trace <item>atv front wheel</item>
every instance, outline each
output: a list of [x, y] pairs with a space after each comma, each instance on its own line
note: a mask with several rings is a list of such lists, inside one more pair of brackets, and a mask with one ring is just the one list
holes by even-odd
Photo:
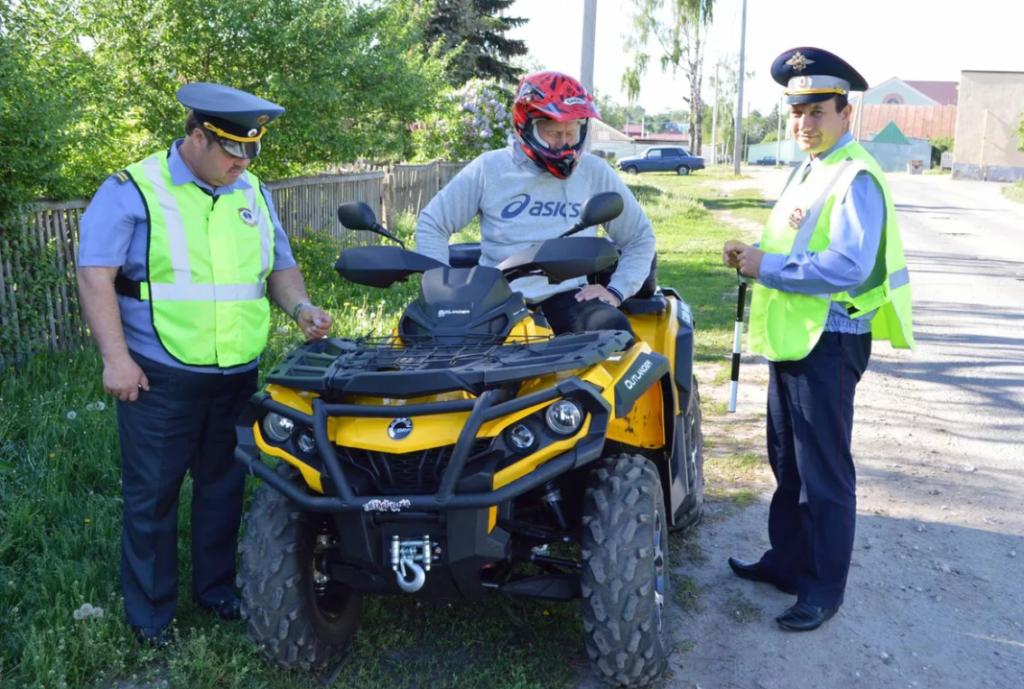
[[585, 644], [594, 671], [604, 682], [623, 687], [644, 686], [657, 678], [666, 667], [670, 644], [666, 608], [669, 596], [668, 525], [658, 469], [652, 462], [641, 456], [622, 454], [604, 460], [590, 473], [585, 498], [581, 547], [583, 561], [581, 581]]
[[[360, 594], [339, 583], [331, 581], [317, 569], [318, 542], [330, 541], [329, 529], [319, 528], [315, 517], [301, 511], [283, 495], [265, 483], [255, 490], [240, 546], [241, 564], [237, 582], [242, 598], [242, 617], [246, 619], [249, 636], [257, 644], [260, 654], [272, 664], [288, 669], [320, 670], [342, 651], [356, 630], [361, 603]], [[298, 470], [283, 461], [277, 468], [277, 473], [290, 481], [300, 480]]]

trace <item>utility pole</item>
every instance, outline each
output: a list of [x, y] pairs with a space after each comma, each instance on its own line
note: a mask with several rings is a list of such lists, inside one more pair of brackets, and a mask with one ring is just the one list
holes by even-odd
[[718, 164], [717, 145], [718, 112], [719, 102], [719, 73], [720, 59], [716, 61], [715, 70], [715, 101], [713, 111], [712, 144], [712, 164]]
[[782, 125], [783, 107], [784, 102], [781, 96], [778, 108], [777, 129], [777, 140], [776, 163], [776, 167], [782, 166], [781, 155]]
[[[581, 70], [580, 74], [582, 83], [587, 92], [593, 96], [594, 92], [594, 61], [596, 37], [596, 18], [597, 0], [585, 0], [584, 7], [583, 35], [582, 40]], [[588, 136], [584, 148], [589, 151], [592, 145], [593, 136]]]
[[742, 104], [743, 98], [745, 63], [745, 41], [747, 0], [743, 0], [741, 28], [741, 41], [739, 57], [738, 91], [736, 105], [734, 156], [734, 174], [738, 176], [740, 172], [740, 163], [743, 119]]

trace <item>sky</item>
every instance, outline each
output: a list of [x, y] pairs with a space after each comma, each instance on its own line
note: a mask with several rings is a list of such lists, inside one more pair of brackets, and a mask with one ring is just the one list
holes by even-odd
[[[810, 45], [832, 51], [847, 61], [873, 86], [895, 76], [908, 80], [958, 81], [961, 70], [1024, 71], [1024, 35], [1024, 0], [748, 0], [746, 36], [746, 73], [755, 72], [746, 83], [744, 100], [763, 113], [769, 112], [781, 96], [781, 87], [772, 80], [769, 69], [774, 58], [786, 49]], [[532, 63], [579, 76], [581, 59], [583, 0], [517, 0], [505, 14], [529, 18], [529, 23], [510, 32], [508, 36], [526, 40]], [[597, 91], [625, 104], [620, 78], [631, 57], [624, 50], [624, 36], [631, 26], [631, 0], [598, 0], [594, 79]], [[742, 0], [717, 0], [705, 58], [705, 98], [712, 96], [707, 77], [714, 72], [715, 57], [736, 59], [739, 51]], [[684, 74], [663, 74], [654, 53], [637, 102], [652, 114], [687, 107], [683, 99], [688, 90]]]

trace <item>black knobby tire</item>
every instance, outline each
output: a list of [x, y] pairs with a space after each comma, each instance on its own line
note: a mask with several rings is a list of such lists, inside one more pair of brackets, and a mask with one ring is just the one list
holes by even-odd
[[690, 171], [686, 165], [680, 165], [677, 169], [677, 174], [684, 176], [689, 175]]
[[668, 529], [658, 468], [648, 459], [634, 455], [622, 454], [605, 459], [590, 473], [585, 496], [581, 549], [583, 561], [581, 581], [585, 645], [594, 671], [601, 679], [613, 685], [626, 687], [643, 686], [656, 679], [665, 669], [671, 643], [666, 612], [669, 599]]
[[[265, 483], [255, 490], [240, 546], [241, 564], [237, 581], [242, 600], [241, 610], [250, 638], [257, 644], [260, 654], [271, 663], [286, 669], [320, 670], [342, 652], [356, 630], [361, 604], [361, 595], [334, 581], [318, 589], [313, 578], [317, 525], [314, 516], [301, 511], [283, 495]], [[301, 480], [295, 468], [283, 462], [277, 467], [277, 473], [290, 481]]]
[[625, 170], [626, 173], [632, 175], [638, 174], [639, 170], [636, 166], [628, 166]]
[[700, 404], [700, 398], [697, 380], [692, 378], [692, 390], [686, 414], [686, 446], [689, 482], [687, 495], [675, 516], [672, 532], [681, 531], [696, 526], [702, 520], [704, 509], [704, 495], [705, 491], [702, 422], [702, 414]]

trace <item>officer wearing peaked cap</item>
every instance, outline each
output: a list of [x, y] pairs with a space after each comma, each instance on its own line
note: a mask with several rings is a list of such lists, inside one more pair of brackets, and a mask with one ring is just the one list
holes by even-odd
[[223, 619], [238, 619], [239, 609], [234, 587], [236, 545], [242, 509], [244, 471], [233, 459], [236, 417], [257, 388], [257, 363], [268, 337], [271, 299], [291, 315], [308, 338], [323, 338], [331, 326], [331, 317], [310, 303], [270, 195], [247, 166], [259, 155], [267, 124], [285, 112], [281, 106], [221, 84], [194, 83], [181, 87], [176, 97], [186, 107], [185, 138], [111, 176], [98, 190], [81, 222], [78, 271], [81, 305], [103, 360], [103, 390], [117, 398], [123, 496], [122, 587], [128, 621], [142, 641], [167, 644], [177, 597], [177, 526], [179, 493], [186, 471], [192, 472], [192, 594], [197, 604]]
[[888, 340], [894, 348], [913, 348], [910, 287], [891, 191], [878, 164], [850, 134], [849, 91], [866, 91], [867, 83], [852, 66], [826, 50], [804, 47], [783, 52], [772, 64], [772, 77], [784, 87], [793, 138], [810, 157], [795, 169], [766, 224], [759, 247], [732, 241], [725, 243], [723, 262], [755, 279], [749, 323], [749, 349], [770, 360], [767, 425], [768, 455], [777, 483], [770, 508], [768, 528], [771, 548], [755, 563], [729, 558], [730, 567], [742, 578], [766, 582], [797, 596], [797, 602], [775, 620], [790, 631], [811, 631], [834, 615], [843, 602], [853, 543], [856, 514], [855, 471], [851, 450], [855, 389], [868, 364], [873, 340]]

